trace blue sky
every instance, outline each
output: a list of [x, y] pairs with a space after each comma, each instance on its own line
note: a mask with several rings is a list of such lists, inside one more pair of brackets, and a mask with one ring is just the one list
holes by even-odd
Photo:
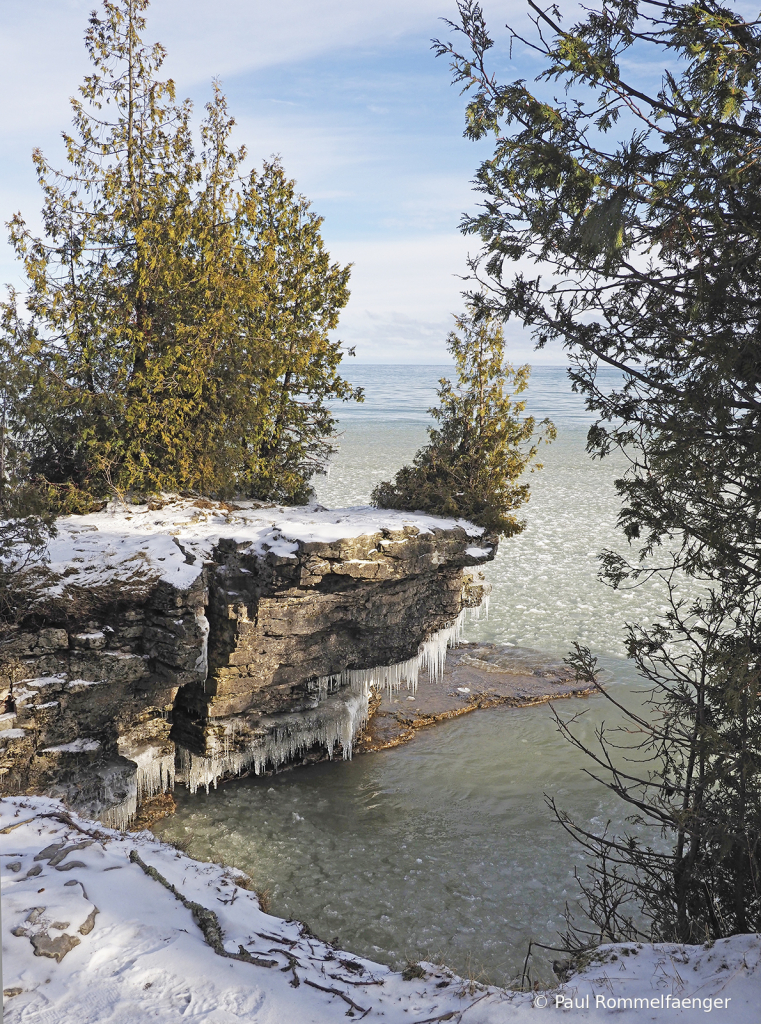
[[[278, 152], [286, 169], [325, 220], [323, 234], [334, 258], [354, 264], [351, 298], [337, 335], [355, 347], [360, 362], [438, 363], [446, 361], [445, 340], [453, 312], [459, 311], [467, 256], [478, 244], [457, 232], [461, 212], [475, 208], [469, 181], [487, 149], [462, 139], [464, 100], [450, 84], [447, 62], [432, 55], [430, 39], [448, 33], [441, 17], [455, 17], [455, 0], [214, 0], [155, 0], [148, 12], [147, 41], [159, 40], [168, 48], [167, 74], [175, 78], [179, 97], [191, 96], [200, 114], [214, 75], [220, 76], [237, 124], [237, 141], [246, 143], [252, 163]], [[0, 217], [4, 223], [18, 209], [32, 226], [38, 223], [40, 197], [29, 155], [38, 145], [54, 163], [63, 164], [60, 132], [70, 124], [68, 101], [89, 67], [82, 40], [92, 0], [3, 0], [4, 33], [0, 46], [0, 94], [4, 99], [0, 120]], [[557, 350], [536, 355], [518, 326], [509, 331], [512, 360], [561, 364], [565, 360]], [[496, 32], [506, 20], [525, 24], [524, 0], [486, 0], [484, 7]], [[4, 237], [0, 249], [0, 281], [24, 284]]]

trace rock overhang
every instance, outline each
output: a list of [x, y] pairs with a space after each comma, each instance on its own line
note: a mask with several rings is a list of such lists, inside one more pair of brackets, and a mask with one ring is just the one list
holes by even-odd
[[[457, 632], [463, 606], [477, 604], [484, 590], [462, 571], [493, 558], [497, 541], [466, 521], [364, 507], [334, 510], [313, 506], [291, 509], [254, 502], [226, 503], [167, 495], [141, 507], [113, 503], [100, 513], [59, 519], [57, 536], [50, 540], [47, 589], [34, 625], [17, 638], [18, 655], [29, 673], [18, 721], [0, 723], [0, 789], [53, 793], [92, 813], [101, 798], [108, 823], [125, 823], [141, 799], [174, 783], [174, 753], [183, 779], [194, 787], [250, 764], [260, 769], [299, 752], [307, 742], [350, 751], [354, 734], [366, 718], [369, 686], [414, 681], [421, 666], [434, 665]], [[2, 750], [2, 725], [8, 741]]]
[[358, 562], [409, 561], [419, 558], [426, 547], [440, 559], [442, 538], [449, 539], [450, 554], [462, 565], [478, 564], [494, 556], [495, 540], [484, 537], [484, 529], [467, 521], [361, 506], [331, 511], [315, 505], [291, 508], [248, 501], [229, 503], [167, 495], [141, 506], [112, 501], [105, 510], [88, 515], [63, 517], [57, 521], [57, 534], [48, 545], [48, 566], [52, 574], [51, 596], [61, 596], [68, 590], [119, 583], [148, 586], [162, 581], [178, 591], [190, 591], [202, 575], [205, 566], [213, 566], [221, 549], [232, 546], [255, 563], [278, 567], [315, 558], [330, 563]]

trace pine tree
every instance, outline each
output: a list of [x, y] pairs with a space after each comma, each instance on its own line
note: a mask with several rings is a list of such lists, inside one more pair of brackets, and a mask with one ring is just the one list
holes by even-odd
[[[442, 377], [437, 393], [440, 405], [428, 411], [438, 422], [438, 428], [429, 428], [429, 444], [417, 453], [412, 466], [404, 466], [392, 481], [379, 484], [372, 493], [372, 502], [380, 507], [419, 510], [447, 517], [462, 517], [484, 527], [490, 534], [510, 536], [520, 533], [526, 525], [515, 513], [529, 498], [529, 484], [516, 482], [527, 468], [540, 469], [542, 465], [534, 460], [540, 443], [534, 440], [536, 424], [533, 417], [524, 417], [525, 402], [512, 400], [527, 388], [530, 370], [527, 365], [516, 369], [504, 363], [504, 332], [498, 323], [488, 319], [476, 321], [469, 315], [456, 317], [457, 330], [449, 333], [447, 347], [454, 359], [457, 376], [456, 386]], [[555, 437], [554, 427], [545, 419], [543, 440], [547, 442]]]
[[[602, 577], [614, 588], [660, 578], [669, 610], [659, 623], [629, 627], [627, 649], [651, 688], [646, 714], [623, 707], [625, 756], [615, 749], [616, 737], [604, 731], [596, 748], [586, 747], [592, 772], [625, 800], [640, 831], [615, 837], [560, 818], [597, 858], [586, 890], [598, 940], [637, 934], [631, 905], [639, 903], [656, 938], [696, 941], [761, 927], [761, 718], [759, 589], [761, 582], [761, 254], [761, 27], [723, 4], [621, 0], [592, 12], [566, 30], [556, 8], [545, 10], [528, 0], [537, 32], [528, 41], [513, 33], [512, 44], [526, 43], [541, 66], [535, 89], [521, 79], [502, 85], [487, 64], [492, 41], [479, 3], [460, 0], [457, 29], [468, 45], [435, 44], [451, 58], [454, 78], [470, 93], [465, 134], [477, 140], [492, 132], [496, 147], [476, 175], [484, 206], [462, 225], [484, 243], [472, 273], [490, 284], [477, 298], [481, 312], [523, 321], [540, 347], [556, 339], [568, 347], [574, 383], [599, 419], [588, 435], [588, 449], [600, 458], [616, 448], [627, 457], [629, 470], [616, 484], [623, 501], [619, 524], [637, 552], [629, 559], [607, 552]], [[664, 66], [660, 87], [652, 90], [629, 78], [634, 67]], [[598, 364], [619, 368], [624, 383], [610, 391], [598, 386]], [[580, 647], [571, 659], [585, 680], [595, 680], [594, 656]], [[685, 577], [700, 585], [693, 600], [682, 596]], [[564, 86], [562, 98], [552, 96], [550, 82]]]
[[173, 83], [157, 77], [165, 56], [162, 46], [142, 43], [148, 0], [104, 0], [102, 16], [92, 14], [85, 39], [93, 68], [73, 103], [74, 133], [65, 136], [69, 169], [57, 173], [37, 150], [33, 156], [44, 195], [44, 238], [33, 237], [19, 214], [10, 223], [11, 239], [30, 282], [22, 316], [20, 296], [11, 291], [2, 317], [21, 383], [12, 431], [26, 449], [30, 477], [86, 504], [94, 493], [191, 489], [221, 495], [237, 493], [305, 500], [309, 479], [330, 450], [333, 421], [325, 406], [326, 399], [360, 397], [337, 373], [341, 350], [328, 336], [348, 298], [348, 270], [330, 263], [319, 236], [320, 222], [276, 163], [244, 175], [245, 149], [231, 149], [232, 121], [218, 83], [201, 127], [202, 153], [194, 153], [190, 102], [177, 103]]
[[24, 483], [25, 467], [24, 453], [10, 428], [19, 397], [17, 387], [19, 382], [10, 355], [0, 340], [0, 687], [12, 683], [18, 661], [14, 647], [19, 622], [29, 613], [30, 605], [40, 597], [49, 575], [45, 565], [48, 539], [55, 533], [54, 519], [39, 490]]
[[342, 348], [329, 334], [337, 326], [339, 313], [348, 300], [349, 268], [331, 262], [320, 235], [321, 219], [310, 211], [308, 202], [295, 191], [294, 182], [287, 179], [278, 161], [267, 163], [252, 186], [260, 201], [252, 240], [263, 300], [257, 320], [257, 329], [269, 358], [264, 397], [268, 414], [256, 453], [258, 468], [251, 478], [251, 493], [257, 497], [270, 497], [298, 503], [307, 499], [309, 477], [322, 471], [334, 450], [335, 419], [325, 402], [330, 399], [361, 399], [361, 393], [339, 376]]

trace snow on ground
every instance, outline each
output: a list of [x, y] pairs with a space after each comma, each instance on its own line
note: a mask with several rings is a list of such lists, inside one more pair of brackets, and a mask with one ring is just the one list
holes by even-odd
[[705, 1014], [733, 1024], [755, 1024], [761, 1017], [761, 935], [742, 935], [707, 946], [604, 946], [597, 961], [557, 990], [521, 994], [472, 984], [428, 963], [409, 980], [383, 966], [342, 951], [311, 936], [304, 926], [262, 913], [255, 895], [240, 886], [245, 877], [233, 869], [197, 862], [146, 833], [122, 834], [67, 813], [59, 802], [43, 798], [17, 797], [0, 800], [3, 980], [6, 1024], [139, 1024], [144, 1021], [218, 1024], [330, 1024], [350, 1018], [394, 1024], [451, 1021], [455, 1024], [524, 1024], [559, 1019], [593, 1021], [609, 1018], [622, 1022], [673, 1020], [686, 1024], [705, 1019]]
[[[221, 537], [233, 538], [261, 557], [270, 552], [279, 557], [294, 557], [299, 541], [329, 543], [370, 535], [382, 530], [400, 531], [411, 526], [424, 533], [461, 526], [470, 537], [479, 538], [484, 530], [464, 520], [443, 519], [418, 513], [408, 513], [365, 506], [329, 511], [317, 506], [290, 508], [243, 501], [232, 504], [165, 495], [164, 500], [137, 506], [111, 501], [105, 510], [94, 514], [63, 517], [57, 521], [58, 535], [48, 543], [49, 567], [54, 573], [66, 575], [55, 589], [58, 593], [70, 582], [84, 587], [117, 579], [161, 578], [182, 590], [192, 585]], [[488, 558], [492, 550], [488, 547], [478, 557]]]

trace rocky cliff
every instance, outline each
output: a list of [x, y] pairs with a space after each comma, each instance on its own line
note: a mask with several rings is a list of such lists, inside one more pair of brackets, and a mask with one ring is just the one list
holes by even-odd
[[122, 827], [142, 800], [173, 785], [176, 777], [194, 789], [252, 765], [256, 772], [299, 756], [316, 744], [350, 755], [353, 738], [366, 720], [371, 687], [415, 683], [419, 670], [440, 673], [447, 644], [456, 638], [464, 607], [479, 603], [482, 591], [470, 568], [493, 558], [496, 544], [470, 523], [365, 508], [333, 511], [175, 499], [61, 520], [49, 550], [48, 573], [37, 604], [15, 639], [5, 692], [11, 709], [0, 717], [0, 788], [4, 793], [35, 792], [58, 796], [84, 813]]

